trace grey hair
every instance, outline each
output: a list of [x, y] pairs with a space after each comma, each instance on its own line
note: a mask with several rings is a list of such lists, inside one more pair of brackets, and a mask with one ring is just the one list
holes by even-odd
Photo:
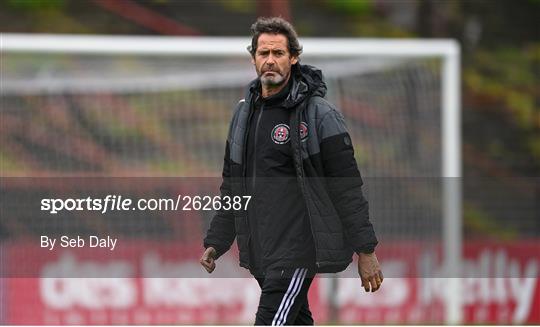
[[297, 57], [302, 53], [303, 48], [299, 43], [297, 34], [292, 24], [280, 17], [259, 17], [255, 23], [251, 27], [252, 38], [251, 45], [247, 47], [252, 57], [255, 57], [259, 36], [264, 33], [277, 34], [282, 34], [288, 39], [288, 50], [292, 56]]

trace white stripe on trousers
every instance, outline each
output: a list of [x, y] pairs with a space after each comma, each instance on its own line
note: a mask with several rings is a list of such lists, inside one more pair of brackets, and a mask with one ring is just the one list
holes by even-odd
[[301, 268], [297, 268], [294, 273], [288, 288], [284, 296], [276, 313], [272, 321], [272, 326], [276, 326], [276, 321], [278, 318], [285, 304], [286, 300], [293, 289], [295, 284], [296, 278]]
[[296, 293], [294, 295], [289, 306], [287, 306], [287, 310], [284, 313], [284, 315], [281, 321], [280, 325], [284, 325], [286, 321], [288, 314], [291, 308], [294, 303], [295, 299], [299, 293], [303, 285], [303, 282], [305, 277], [307, 273], [307, 269], [303, 269], [303, 272], [300, 278], [299, 285], [299, 286]]
[[273, 326], [278, 325], [283, 325], [296, 297], [300, 291], [304, 279], [307, 272], [307, 268], [297, 268], [295, 271], [288, 288], [273, 319], [272, 324]]

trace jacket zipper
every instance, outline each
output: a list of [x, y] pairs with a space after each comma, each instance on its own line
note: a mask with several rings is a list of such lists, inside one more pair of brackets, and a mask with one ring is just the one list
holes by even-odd
[[257, 151], [258, 131], [264, 107], [264, 102], [261, 106], [260, 111], [258, 115], [255, 128], [254, 139], [254, 144], [253, 161], [253, 165], [252, 184], [252, 191], [254, 192], [256, 184], [256, 175]]
[[[243, 151], [243, 161], [242, 159], [243, 167], [243, 179], [242, 177], [243, 193], [247, 193], [246, 181], [245, 180], [247, 167], [246, 163], [247, 157], [247, 140], [249, 132], [249, 129], [245, 131], [243, 142], [244, 146]], [[250, 246], [251, 240], [251, 231], [248, 212], [246, 211], [246, 219], [248, 230], [248, 241], [247, 239], [248, 247], [247, 249], [248, 253], [248, 260], [251, 256], [250, 252], [251, 244]], [[250, 123], [253, 113], [251, 109], [251, 100], [250, 103], [250, 109], [249, 107], [250, 112], [249, 112], [247, 120], [248, 124]], [[250, 264], [248, 263], [246, 268], [250, 269]]]
[[[247, 140], [249, 132], [249, 129], [247, 129], [244, 135], [243, 144], [243, 155], [242, 153], [243, 158], [242, 163], [243, 161], [243, 184], [243, 193], [247, 192], [247, 189], [245, 181], [247, 166], [246, 162], [247, 160]], [[250, 112], [249, 112], [247, 120], [248, 124], [250, 123], [253, 113], [253, 112], [250, 107]]]

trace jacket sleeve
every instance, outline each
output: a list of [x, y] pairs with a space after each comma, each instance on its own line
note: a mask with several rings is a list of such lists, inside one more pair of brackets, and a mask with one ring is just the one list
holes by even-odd
[[369, 212], [368, 203], [362, 192], [363, 182], [354, 157], [354, 149], [342, 114], [333, 109], [322, 117], [318, 130], [320, 140], [320, 150], [328, 193], [342, 222], [346, 241], [356, 253], [372, 253], [378, 242], [372, 225], [369, 219]]
[[[204, 248], [214, 247], [217, 253], [216, 259], [229, 250], [236, 236], [235, 221], [233, 210], [225, 210], [222, 208], [217, 211], [212, 220], [206, 236], [204, 240]], [[229, 136], [226, 143], [223, 169], [222, 174], [222, 183], [220, 188], [221, 198], [225, 196], [231, 196], [230, 179], [231, 178], [230, 169], [231, 164], [230, 157], [230, 142], [229, 144], [231, 130], [229, 132]]]
[[[222, 208], [217, 211], [211, 222], [204, 241], [204, 248], [214, 247], [217, 253], [216, 259], [229, 250], [235, 238], [236, 234], [233, 210], [225, 210]], [[226, 145], [224, 163], [222, 175], [223, 179], [220, 189], [221, 199], [225, 196], [231, 196], [230, 187], [230, 170], [229, 147], [229, 142], [227, 141]]]

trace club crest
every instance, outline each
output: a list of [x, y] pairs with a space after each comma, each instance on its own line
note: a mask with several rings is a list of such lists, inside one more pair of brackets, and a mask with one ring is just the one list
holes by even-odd
[[[277, 124], [273, 129], [271, 135], [272, 140], [277, 144], [284, 144], [288, 142], [290, 138], [290, 127], [285, 124]], [[300, 138], [302, 142], [308, 139], [308, 128], [307, 123], [301, 122], [300, 127], [299, 125]]]
[[300, 132], [300, 138], [302, 142], [306, 140], [307, 140], [308, 134], [308, 128], [307, 123], [303, 122], [302, 121], [299, 128]]
[[271, 136], [274, 143], [279, 144], [284, 144], [288, 142], [290, 137], [290, 129], [288, 125], [284, 124], [278, 124], [273, 128]]

